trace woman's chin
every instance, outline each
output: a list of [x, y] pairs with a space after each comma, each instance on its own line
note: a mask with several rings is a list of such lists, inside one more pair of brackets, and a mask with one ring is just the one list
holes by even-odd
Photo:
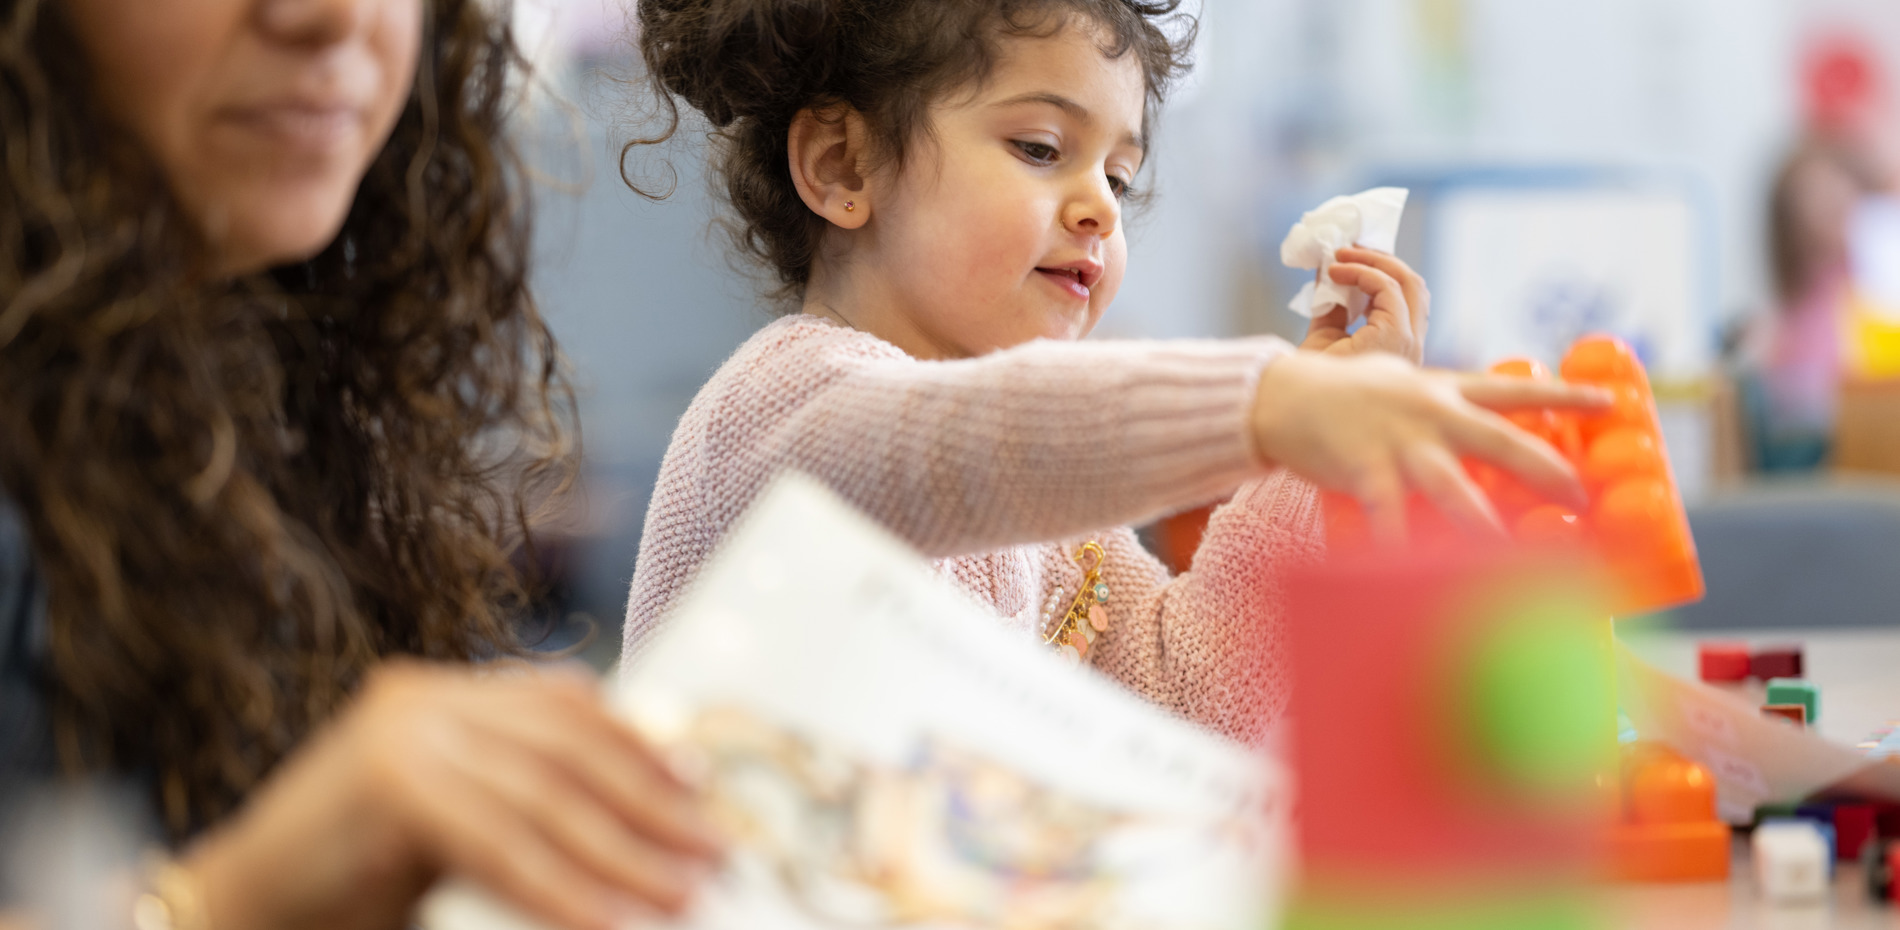
[[321, 191], [322, 196], [311, 196], [311, 191], [295, 190], [283, 193], [303, 196], [260, 197], [256, 196], [233, 197], [223, 209], [200, 209], [198, 218], [213, 248], [212, 268], [218, 277], [235, 277], [309, 259], [323, 251], [336, 239], [347, 217], [351, 201], [346, 192]]

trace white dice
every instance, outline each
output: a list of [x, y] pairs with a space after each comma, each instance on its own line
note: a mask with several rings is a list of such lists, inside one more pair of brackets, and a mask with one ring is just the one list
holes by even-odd
[[1817, 902], [1826, 899], [1829, 887], [1831, 851], [1823, 834], [1813, 823], [1805, 820], [1766, 821], [1755, 829], [1752, 839], [1752, 860], [1758, 886], [1767, 902], [1782, 904]]

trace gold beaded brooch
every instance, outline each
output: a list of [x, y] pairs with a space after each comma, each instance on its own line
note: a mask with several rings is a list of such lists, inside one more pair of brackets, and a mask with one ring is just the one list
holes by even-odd
[[[1060, 622], [1044, 642], [1056, 647], [1059, 655], [1075, 664], [1080, 664], [1100, 636], [1108, 630], [1110, 619], [1106, 606], [1110, 596], [1109, 586], [1102, 580], [1101, 569], [1105, 559], [1105, 551], [1099, 543], [1091, 541], [1083, 545], [1072, 558], [1084, 570], [1084, 580]], [[1058, 593], [1052, 593], [1052, 605], [1060, 606]]]

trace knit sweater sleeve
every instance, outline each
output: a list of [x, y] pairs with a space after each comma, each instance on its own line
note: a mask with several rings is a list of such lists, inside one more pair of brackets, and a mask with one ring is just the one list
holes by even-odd
[[1191, 570], [1176, 577], [1142, 547], [1131, 531], [1120, 528], [1102, 540], [1107, 554], [1102, 579], [1110, 585], [1112, 627], [1091, 652], [1090, 661], [1098, 669], [1159, 704], [1222, 734], [1250, 743], [1258, 741], [1283, 710], [1288, 696], [1282, 587], [1285, 571], [1321, 554], [1323, 538], [1317, 493], [1310, 484], [1283, 471], [1243, 486], [1230, 502], [1215, 510]]
[[759, 357], [747, 383], [757, 405], [781, 409], [784, 415], [749, 419], [729, 467], [721, 471], [737, 483], [722, 491], [748, 501], [768, 475], [789, 467], [814, 475], [932, 558], [953, 556], [1071, 535], [1099, 526], [1138, 522], [1217, 497], [1266, 472], [1254, 453], [1248, 423], [1257, 380], [1266, 363], [1291, 348], [1276, 339], [1186, 342], [1036, 342], [966, 361], [916, 361], [877, 339], [819, 323], [833, 331], [813, 334], [806, 345]]

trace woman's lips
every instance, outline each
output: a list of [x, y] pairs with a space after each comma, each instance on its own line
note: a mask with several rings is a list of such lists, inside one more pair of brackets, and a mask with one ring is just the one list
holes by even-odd
[[1037, 273], [1066, 292], [1070, 296], [1085, 302], [1090, 298], [1090, 289], [1082, 284], [1077, 273], [1071, 270], [1036, 268]]
[[224, 113], [226, 121], [239, 128], [299, 148], [322, 149], [346, 140], [361, 128], [364, 110], [353, 105], [319, 102], [287, 101], [231, 108]]

